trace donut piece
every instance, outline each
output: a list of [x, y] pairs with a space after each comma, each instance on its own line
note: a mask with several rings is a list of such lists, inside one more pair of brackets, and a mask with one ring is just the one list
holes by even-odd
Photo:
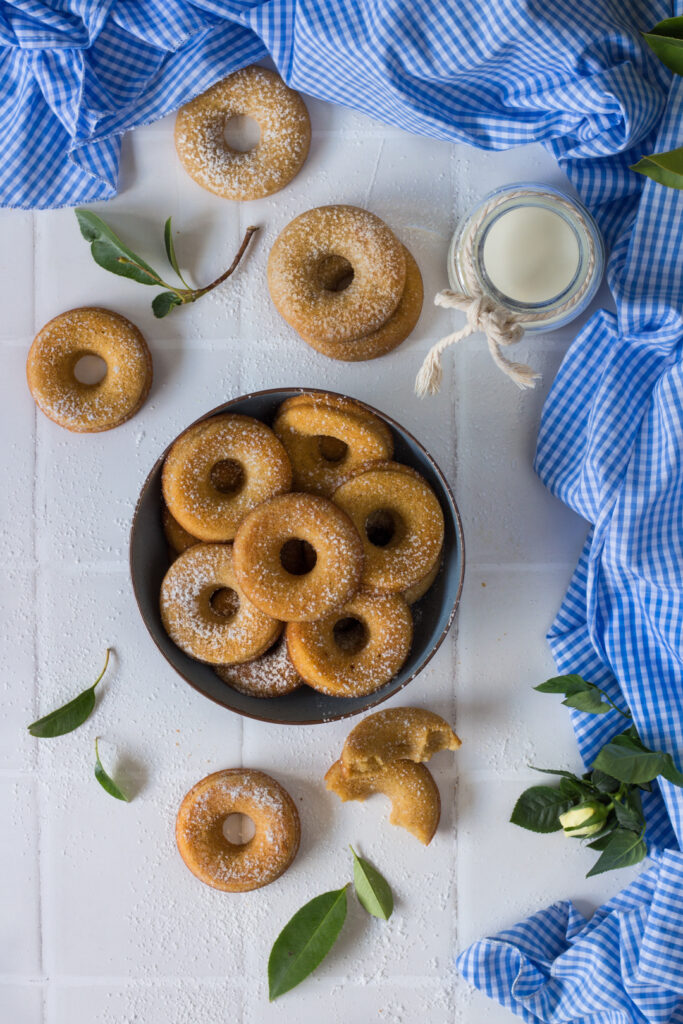
[[171, 514], [165, 502], [162, 507], [162, 525], [167, 542], [173, 555], [176, 556], [195, 544], [200, 543], [199, 539], [195, 537], [183, 528]]
[[335, 762], [325, 775], [326, 788], [335, 793], [342, 801], [355, 800], [363, 801], [374, 793], [381, 793], [391, 800], [390, 823], [405, 828], [425, 845], [429, 844], [437, 829], [440, 817], [440, 795], [431, 773], [424, 765], [405, 760], [399, 760], [381, 768], [363, 774], [349, 777], [344, 773], [341, 761]]
[[397, 592], [404, 591], [423, 579], [433, 568], [439, 557], [444, 540], [444, 515], [435, 494], [426, 482], [414, 469], [394, 463], [377, 467], [371, 465], [342, 484], [334, 493], [334, 501], [350, 516], [363, 540], [366, 560], [362, 583], [365, 589], [383, 592]]
[[241, 586], [252, 602], [266, 613], [284, 621], [307, 621], [317, 619], [344, 605], [358, 590], [363, 564], [362, 543], [350, 519], [327, 498], [307, 494], [286, 494], [265, 502], [249, 514], [238, 530], [234, 545], [235, 570]]
[[[160, 611], [165, 630], [176, 645], [187, 654], [198, 660], [213, 664], [241, 663], [259, 657], [274, 643], [282, 628], [280, 623], [254, 606], [242, 591], [234, 572], [232, 546], [221, 544], [197, 544], [185, 551], [170, 566], [162, 582], [160, 597]], [[219, 602], [215, 601], [218, 594], [224, 599]]]
[[[403, 249], [406, 265], [406, 281], [398, 306], [385, 323], [376, 330], [359, 338], [341, 342], [321, 340], [303, 333], [302, 338], [313, 348], [325, 356], [342, 361], [365, 361], [377, 358], [388, 353], [400, 345], [410, 334], [416, 326], [422, 309], [424, 293], [422, 277], [418, 266], [409, 250], [404, 245]], [[338, 279], [345, 280], [349, 273], [340, 263], [336, 262], [330, 266], [337, 268]], [[334, 280], [334, 271], [327, 267], [326, 280]]]
[[[336, 205], [316, 208], [301, 214], [286, 226], [274, 243], [268, 260], [268, 282], [272, 300], [283, 318], [301, 334], [321, 341], [342, 343], [363, 336], [380, 328], [396, 310], [404, 290], [406, 275], [406, 264], [403, 247], [384, 222], [370, 212], [351, 206]], [[331, 255], [341, 256], [348, 261], [353, 271], [353, 279], [347, 288], [336, 293], [322, 286], [319, 268]]]
[[412, 615], [404, 599], [399, 595], [377, 595], [360, 593], [342, 609], [315, 622], [288, 623], [285, 632], [290, 658], [301, 677], [313, 688], [330, 696], [355, 697], [370, 695], [391, 680], [403, 665], [410, 651], [413, 633]]
[[351, 730], [344, 744], [341, 761], [345, 775], [372, 772], [385, 767], [395, 761], [425, 762], [440, 750], [457, 750], [461, 745], [461, 741], [449, 724], [440, 716], [423, 708], [403, 707], [382, 710], [366, 717]]
[[[183, 798], [176, 820], [176, 840], [179, 852], [186, 865], [199, 880], [216, 889], [226, 892], [245, 892], [270, 884], [286, 871], [296, 856], [300, 840], [300, 821], [296, 807], [290, 795], [277, 781], [262, 771], [251, 769], [227, 769], [209, 775], [198, 782]], [[223, 824], [227, 816], [237, 813], [248, 816], [256, 826], [254, 836], [242, 845], [229, 842], [223, 834]]]
[[[152, 358], [146, 343], [138, 328], [118, 313], [97, 307], [83, 307], [64, 312], [51, 320], [38, 332], [30, 348], [27, 361], [27, 381], [35, 402], [45, 415], [59, 425], [73, 432], [102, 432], [121, 425], [133, 416], [144, 403], [152, 384]], [[97, 384], [85, 384], [77, 379], [74, 372], [79, 359], [88, 355], [101, 357], [107, 365], [105, 376]]]
[[[298, 173], [308, 154], [311, 134], [310, 119], [304, 101], [298, 93], [288, 87], [276, 72], [256, 66], [250, 66], [233, 73], [181, 108], [176, 118], [175, 139], [177, 153], [187, 173], [202, 187], [224, 198], [235, 200], [251, 200], [271, 195], [286, 186]], [[225, 141], [224, 130], [229, 120], [237, 116], [249, 116], [260, 126], [260, 139], [254, 148], [246, 152], [235, 150]]]
[[378, 418], [362, 407], [354, 409], [352, 403], [346, 409], [319, 401], [281, 406], [273, 428], [288, 453], [292, 465], [294, 488], [330, 497], [344, 480], [366, 464], [376, 460], [386, 461], [393, 450], [393, 439], [389, 430]]
[[296, 671], [289, 657], [285, 640], [283, 635], [271, 649], [257, 659], [248, 663], [237, 665], [222, 665], [215, 668], [217, 675], [232, 688], [244, 694], [259, 698], [271, 698], [285, 695], [303, 686], [303, 681]]
[[291, 465], [285, 449], [269, 427], [252, 417], [226, 413], [202, 421], [189, 428], [174, 442], [165, 461], [162, 474], [162, 492], [170, 512], [186, 531], [206, 542], [232, 540], [240, 524], [249, 511], [265, 500], [290, 489], [292, 478]]

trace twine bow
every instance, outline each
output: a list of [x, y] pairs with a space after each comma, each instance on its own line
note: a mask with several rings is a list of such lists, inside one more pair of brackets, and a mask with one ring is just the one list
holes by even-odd
[[506, 359], [500, 349], [519, 342], [525, 333], [518, 316], [485, 295], [472, 296], [449, 290], [444, 290], [436, 295], [434, 301], [436, 305], [446, 308], [455, 308], [466, 312], [467, 322], [463, 328], [443, 338], [430, 349], [415, 380], [415, 393], [422, 398], [429, 394], [436, 394], [440, 389], [442, 378], [441, 355], [447, 347], [477, 332], [485, 333], [491, 356], [496, 365], [522, 390], [534, 387], [541, 376], [529, 366]]

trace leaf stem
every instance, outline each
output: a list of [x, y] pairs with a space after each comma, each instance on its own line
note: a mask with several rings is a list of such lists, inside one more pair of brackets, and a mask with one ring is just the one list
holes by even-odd
[[226, 271], [210, 284], [200, 289], [195, 289], [192, 293], [192, 298], [188, 301], [193, 301], [215, 288], [225, 281], [235, 270], [240, 262], [245, 252], [254, 233], [259, 230], [258, 226], [249, 226], [246, 231], [239, 249], [232, 263]]
[[101, 672], [93, 684], [91, 688], [93, 691], [103, 677], [107, 669], [110, 657], [111, 648], [107, 648], [106, 653], [105, 662]]

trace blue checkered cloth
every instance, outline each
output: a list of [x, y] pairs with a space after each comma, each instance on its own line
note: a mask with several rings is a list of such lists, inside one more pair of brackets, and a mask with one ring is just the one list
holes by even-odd
[[[413, 132], [495, 150], [539, 140], [552, 151], [599, 222], [611, 250], [608, 272], [618, 314], [599, 313], [587, 324], [568, 352], [546, 404], [538, 445], [536, 469], [549, 489], [593, 524], [581, 560], [549, 638], [559, 669], [583, 674], [629, 705], [644, 742], [680, 757], [683, 744], [683, 196], [629, 172], [629, 166], [647, 152], [675, 147], [683, 142], [683, 79], [674, 80], [642, 43], [639, 32], [683, 9], [681, 0], [259, 0], [15, 0], [0, 4], [0, 203], [31, 208], [83, 203], [115, 195], [121, 133], [167, 114], [229, 72], [270, 54], [287, 82], [304, 92], [356, 108]], [[477, 942], [458, 958], [466, 978], [527, 1021], [580, 1021], [584, 1024], [683, 1023], [683, 792], [666, 782], [649, 802], [651, 866], [587, 922], [570, 903], [558, 904], [496, 937]], [[616, 715], [588, 716], [575, 712], [573, 721], [586, 765], [605, 741], [623, 727]]]

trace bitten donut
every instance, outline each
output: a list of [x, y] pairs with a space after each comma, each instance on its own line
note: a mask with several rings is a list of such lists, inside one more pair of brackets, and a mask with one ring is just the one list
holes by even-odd
[[[132, 323], [117, 313], [97, 307], [83, 307], [62, 313], [47, 323], [36, 336], [29, 351], [27, 362], [27, 380], [34, 400], [43, 413], [59, 425], [74, 432], [101, 432], [121, 425], [133, 416], [144, 403], [152, 384], [152, 358], [142, 334]], [[102, 380], [94, 384], [85, 384], [77, 379], [74, 371], [80, 359], [87, 355], [100, 357], [106, 364], [106, 371]]]
[[[213, 664], [242, 663], [258, 657], [270, 648], [281, 631], [281, 623], [254, 606], [242, 591], [234, 572], [232, 546], [223, 544], [198, 544], [189, 548], [172, 563], [162, 582], [160, 597], [161, 618], [166, 632], [179, 648], [195, 659]], [[223, 601], [216, 602], [217, 595], [223, 595]]]
[[[302, 333], [304, 339], [312, 348], [333, 359], [344, 361], [364, 361], [373, 359], [388, 353], [397, 347], [410, 335], [417, 323], [422, 309], [424, 293], [421, 273], [412, 255], [404, 245], [403, 249], [406, 265], [406, 276], [405, 285], [398, 306], [385, 323], [373, 332], [355, 339], [343, 341], [327, 341]], [[335, 291], [333, 281], [345, 280], [349, 273], [346, 262], [330, 264], [336, 268], [336, 276], [328, 264], [325, 280], [329, 282], [330, 290]]]
[[331, 403], [323, 399], [285, 403], [279, 409], [273, 428], [287, 451], [292, 465], [294, 486], [299, 490], [331, 496], [344, 480], [369, 462], [389, 459], [393, 450], [393, 439], [389, 428], [376, 416], [359, 404], [349, 401], [344, 404]]
[[304, 494], [286, 494], [265, 502], [248, 515], [238, 530], [234, 544], [234, 561], [236, 574], [242, 588], [252, 602], [266, 613], [284, 621], [307, 621], [317, 619], [344, 605], [358, 590], [363, 565], [362, 542], [349, 518], [329, 500], [321, 496]]
[[240, 524], [249, 511], [265, 500], [290, 489], [292, 478], [291, 465], [286, 451], [271, 429], [259, 421], [248, 416], [225, 413], [202, 421], [189, 428], [175, 441], [165, 461], [162, 474], [163, 496], [172, 515], [188, 533], [206, 542], [232, 540]]
[[409, 654], [413, 633], [412, 617], [408, 605], [400, 595], [377, 595], [360, 593], [342, 609], [315, 622], [288, 623], [285, 632], [290, 657], [297, 671], [309, 686], [331, 696], [356, 697], [371, 694], [388, 682], [399, 670]]
[[[270, 884], [286, 871], [296, 856], [300, 840], [300, 822], [296, 806], [287, 791], [274, 779], [262, 771], [250, 769], [227, 769], [211, 774], [200, 781], [184, 796], [176, 820], [176, 839], [179, 852], [186, 865], [199, 880], [216, 889], [227, 892], [245, 892]], [[229, 842], [223, 834], [223, 824], [227, 816], [238, 813], [248, 816], [256, 827], [253, 837], [242, 845]]]
[[[270, 195], [285, 187], [299, 171], [308, 154], [311, 134], [309, 114], [301, 96], [287, 86], [276, 72], [252, 65], [233, 73], [181, 108], [176, 118], [175, 139], [177, 153], [187, 173], [202, 187], [226, 199], [251, 200]], [[260, 127], [260, 139], [254, 148], [246, 152], [233, 149], [225, 139], [224, 131], [229, 119], [241, 115], [251, 117]]]
[[171, 514], [164, 502], [162, 509], [162, 525], [167, 542], [173, 555], [178, 555], [200, 541], [195, 537], [183, 528]]
[[[351, 206], [336, 205], [316, 208], [299, 215], [278, 236], [270, 252], [268, 264], [268, 282], [272, 300], [283, 318], [301, 334], [320, 341], [341, 343], [363, 336], [380, 328], [398, 307], [406, 282], [406, 263], [403, 247], [383, 221], [370, 212]], [[354, 278], [343, 291], [333, 291], [324, 287], [318, 269], [331, 255], [344, 257], [351, 266]]]
[[434, 754], [444, 750], [458, 750], [462, 744], [459, 738], [447, 721], [433, 712], [421, 708], [400, 707], [381, 710], [366, 717], [351, 730], [344, 744], [341, 758], [344, 774], [348, 776], [370, 772], [385, 767], [395, 761], [409, 760], [416, 762], [427, 762]]
[[303, 681], [296, 671], [289, 657], [285, 640], [283, 635], [271, 649], [257, 659], [246, 664], [216, 666], [215, 671], [220, 678], [234, 689], [244, 694], [259, 698], [270, 698], [287, 695], [303, 685]]
[[362, 586], [370, 591], [389, 592], [404, 591], [423, 579], [433, 568], [439, 557], [444, 540], [444, 516], [436, 495], [420, 475], [409, 467], [389, 463], [376, 466], [372, 464], [342, 484], [333, 495], [334, 500], [353, 520], [363, 540], [365, 552], [365, 565]]

